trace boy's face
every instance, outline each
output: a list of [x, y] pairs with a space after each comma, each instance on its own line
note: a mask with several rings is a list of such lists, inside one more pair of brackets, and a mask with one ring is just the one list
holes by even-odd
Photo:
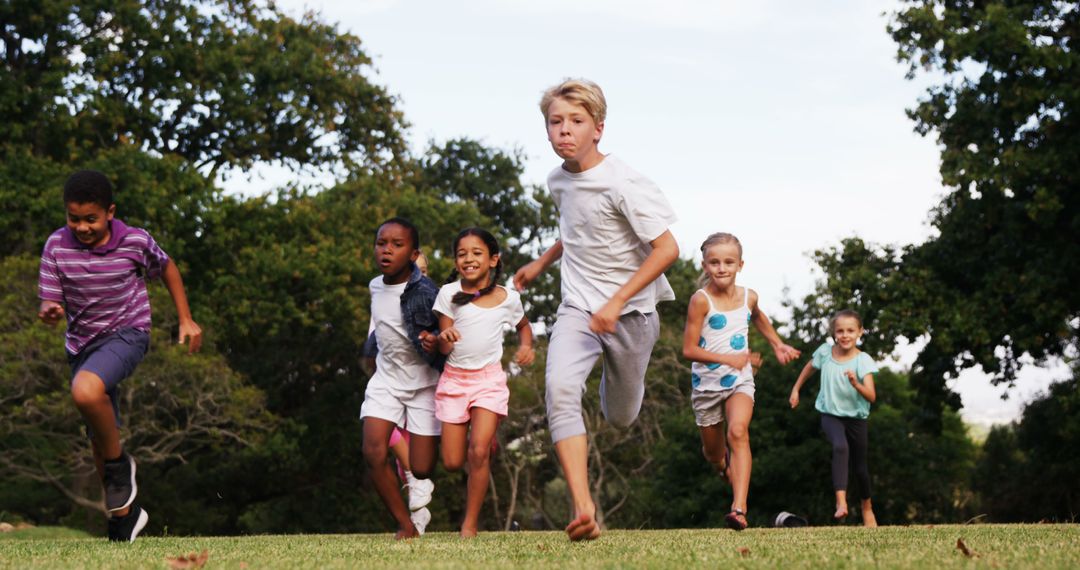
[[106, 244], [110, 238], [109, 223], [113, 218], [115, 211], [115, 204], [106, 208], [96, 203], [90, 202], [86, 203], [68, 202], [66, 206], [67, 214], [67, 225], [80, 243], [90, 247], [97, 247]]
[[384, 277], [384, 282], [388, 284], [399, 284], [406, 281], [411, 273], [411, 264], [419, 255], [419, 251], [412, 242], [411, 233], [408, 229], [397, 224], [389, 223], [380, 227], [377, 234], [374, 250], [376, 261], [380, 271]]
[[556, 154], [565, 160], [578, 163], [595, 151], [603, 131], [603, 123], [597, 124], [585, 108], [580, 105], [561, 98], [555, 98], [548, 108], [547, 121], [548, 138]]

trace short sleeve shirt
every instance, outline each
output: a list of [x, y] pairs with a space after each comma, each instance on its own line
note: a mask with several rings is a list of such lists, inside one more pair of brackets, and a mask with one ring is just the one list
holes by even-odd
[[409, 338], [406, 329], [401, 307], [401, 297], [408, 283], [393, 285], [384, 284], [383, 275], [377, 275], [369, 284], [371, 296], [371, 328], [377, 337], [379, 350], [376, 359], [376, 371], [372, 379], [401, 390], [415, 390], [435, 385], [438, 380], [439, 372], [424, 361]]
[[[563, 301], [590, 312], [598, 311], [628, 282], [652, 250], [650, 243], [664, 233], [677, 219], [673, 209], [661, 190], [649, 179], [631, 169], [615, 156], [608, 155], [599, 164], [583, 172], [573, 174], [558, 166], [548, 177], [548, 186], [559, 212], [559, 228], [563, 249], [561, 272]], [[674, 292], [663, 275], [625, 303], [623, 314], [636, 310], [646, 313], [654, 311], [656, 302], [675, 299]]]
[[90, 247], [80, 242], [66, 226], [54, 231], [47, 240], [43, 250], [39, 271], [39, 298], [64, 305], [67, 321], [65, 348], [69, 354], [77, 354], [98, 337], [129, 327], [149, 332], [151, 325], [151, 311], [145, 280], [159, 277], [170, 259], [146, 230], [129, 226], [115, 218], [109, 222], [110, 238], [104, 245]]
[[876, 374], [879, 370], [878, 365], [870, 356], [861, 351], [853, 358], [844, 362], [837, 362], [832, 355], [832, 345], [825, 343], [816, 349], [812, 357], [812, 366], [821, 371], [821, 384], [815, 407], [820, 412], [836, 416], [863, 419], [869, 417], [870, 403], [852, 387], [846, 375], [847, 370], [853, 370], [861, 384], [866, 374]]
[[479, 370], [491, 364], [500, 362], [503, 354], [503, 340], [506, 333], [513, 330], [524, 316], [524, 311], [519, 293], [506, 288], [507, 297], [498, 305], [490, 308], [481, 307], [473, 303], [455, 305], [452, 301], [453, 296], [462, 290], [460, 280], [445, 285], [440, 289], [435, 301], [433, 310], [454, 320], [454, 326], [461, 334], [461, 339], [455, 343], [454, 348], [448, 356], [447, 364], [453, 367], [470, 370]]

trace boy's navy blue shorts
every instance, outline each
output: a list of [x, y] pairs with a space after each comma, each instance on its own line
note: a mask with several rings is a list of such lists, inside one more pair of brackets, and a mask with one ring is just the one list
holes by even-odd
[[117, 387], [121, 381], [131, 375], [149, 348], [149, 332], [129, 327], [119, 329], [96, 339], [76, 355], [68, 354], [68, 358], [72, 371], [72, 383], [79, 371], [92, 372], [101, 378], [111, 401], [117, 425], [121, 425], [117, 400]]

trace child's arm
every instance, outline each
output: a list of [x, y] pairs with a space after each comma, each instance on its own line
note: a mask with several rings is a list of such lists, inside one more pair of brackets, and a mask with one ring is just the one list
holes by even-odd
[[865, 399], [871, 404], [875, 402], [876, 398], [876, 391], [873, 378], [873, 374], [866, 374], [863, 379], [862, 383], [858, 382], [857, 376], [854, 371], [849, 369], [845, 371], [846, 376], [854, 389]]
[[590, 330], [595, 333], [614, 333], [623, 307], [627, 302], [648, 285], [657, 279], [677, 260], [679, 253], [679, 247], [672, 233], [668, 230], [650, 242], [652, 250], [633, 275], [600, 310], [593, 314], [590, 323]]
[[794, 409], [798, 406], [800, 389], [813, 373], [815, 369], [813, 366], [813, 361], [811, 361], [806, 363], [799, 375], [789, 397], [789, 403], [792, 409]]
[[531, 364], [536, 356], [533, 347], [533, 335], [531, 327], [527, 317], [523, 317], [516, 326], [519, 336], [519, 346], [515, 355], [515, 362], [520, 365], [525, 366]]
[[513, 284], [516, 290], [521, 291], [523, 290], [553, 263], [561, 258], [563, 251], [563, 246], [560, 239], [553, 246], [543, 253], [540, 257], [520, 268], [515, 274], [513, 280]]
[[772, 347], [778, 360], [781, 365], [785, 365], [800, 356], [801, 352], [784, 343], [774, 329], [769, 319], [758, 306], [758, 294], [754, 291], [750, 289], [748, 302], [752, 317], [750, 317], [755, 327], [766, 339]]
[[174, 302], [179, 320], [179, 341], [182, 345], [185, 340], [189, 340], [189, 354], [199, 351], [202, 340], [202, 331], [198, 324], [193, 320], [180, 273], [173, 260], [170, 258], [162, 273], [162, 279]]
[[440, 331], [437, 342], [438, 348], [441, 354], [446, 355], [450, 354], [454, 348], [454, 344], [461, 338], [460, 332], [454, 327], [454, 321], [451, 317], [438, 313]]
[[684, 330], [683, 357], [694, 362], [725, 364], [739, 370], [745, 367], [750, 357], [748, 352], [733, 354], [721, 354], [709, 351], [703, 348], [698, 344], [701, 337], [701, 329], [708, 310], [708, 302], [702, 294], [695, 293], [690, 300], [686, 324]]

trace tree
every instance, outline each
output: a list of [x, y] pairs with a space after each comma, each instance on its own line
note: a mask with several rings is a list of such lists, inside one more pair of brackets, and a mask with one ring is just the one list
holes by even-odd
[[948, 192], [929, 219], [937, 234], [922, 244], [901, 248], [867, 245], [855, 239], [816, 254], [826, 275], [817, 293], [825, 294], [808, 317], [819, 319], [838, 307], [853, 306], [875, 323], [869, 338], [888, 350], [897, 336], [928, 340], [913, 366], [911, 379], [934, 426], [943, 402], [958, 408], [960, 400], [947, 389], [945, 381], [968, 367], [980, 366], [997, 383], [1012, 384], [1026, 354], [1038, 364], [1062, 355], [1077, 339], [1077, 318], [1080, 314], [1080, 241], [1080, 195], [1074, 190], [1080, 182], [1075, 165], [1080, 154], [1080, 124], [1076, 123], [1080, 94], [1080, 56], [1073, 45], [1080, 26], [1080, 12], [1073, 3], [1045, 0], [1032, 2], [912, 0], [894, 14], [888, 30], [899, 46], [898, 59], [910, 65], [909, 78], [923, 70], [938, 78], [915, 108], [907, 111], [920, 135], [935, 134], [941, 149], [941, 175]]
[[47, 0], [43, 2], [7, 2], [0, 6], [0, 113], [0, 140], [29, 148], [33, 154], [66, 163], [80, 161], [100, 150], [132, 145], [157, 155], [177, 154], [211, 175], [224, 166], [247, 168], [257, 162], [280, 162], [292, 168], [343, 165], [351, 170], [379, 167], [403, 153], [402, 120], [394, 97], [367, 79], [371, 64], [358, 39], [308, 15], [296, 22], [273, 7], [251, 0], [168, 0], [100, 2], [89, 0]]
[[1061, 522], [1075, 522], [1080, 516], [1080, 463], [1073, 454], [1061, 451], [1075, 449], [1080, 442], [1080, 369], [1074, 360], [1072, 379], [1053, 385], [1045, 394], [1027, 405], [1019, 422], [1012, 425], [995, 427], [987, 438], [975, 473], [974, 487], [982, 499], [982, 507], [994, 522], [1036, 522], [1046, 520]]

